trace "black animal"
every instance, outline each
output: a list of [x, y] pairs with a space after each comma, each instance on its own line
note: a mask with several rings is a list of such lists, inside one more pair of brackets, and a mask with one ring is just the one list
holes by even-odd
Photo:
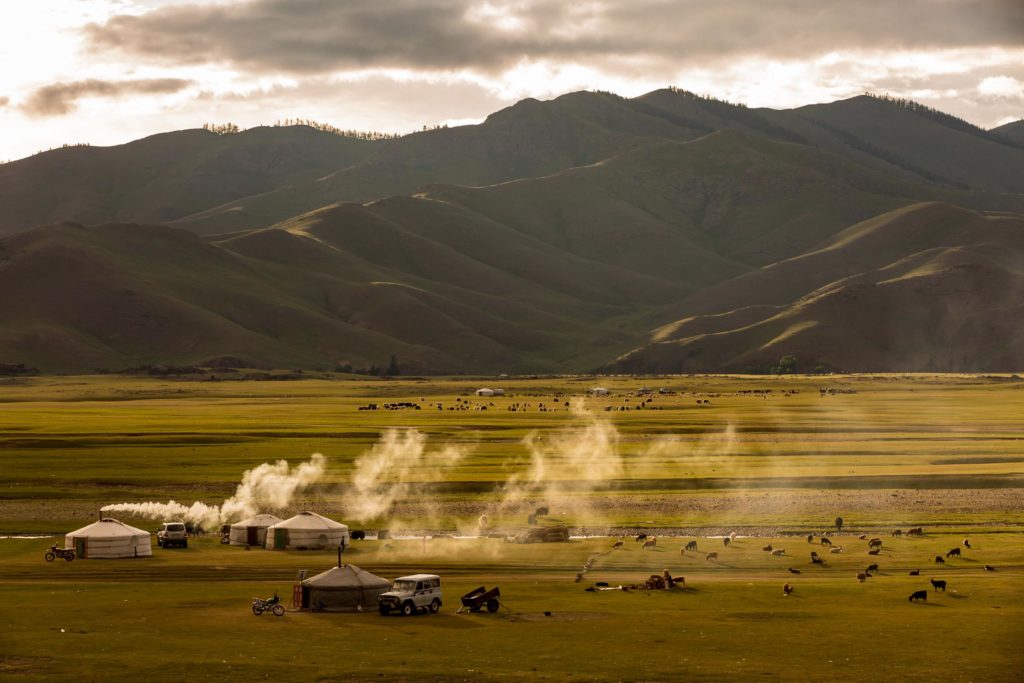
[[964, 539], [963, 542], [963, 546], [966, 548], [970, 549], [971, 547], [970, 543], [968, 539]]
[[898, 529], [897, 529], [893, 531], [891, 535], [894, 537], [898, 537], [902, 536], [902, 530]]
[[823, 565], [825, 564], [824, 560], [816, 556], [813, 556], [811, 560], [813, 564], [818, 564]]
[[927, 590], [921, 590], [919, 591], [914, 591], [909, 598], [909, 602], [922, 601], [927, 602]]
[[833, 545], [829, 539], [823, 536], [820, 540], [820, 544], [823, 546], [827, 546], [831, 547]]
[[809, 543], [813, 543], [814, 537], [814, 535], [812, 534], [808, 534], [807, 537], [807, 542]]
[[920, 575], [920, 571], [917, 569], [913, 570], [912, 569], [909, 573], [910, 576], [918, 576]]
[[935, 564], [944, 564], [944, 560], [941, 555], [937, 555], [934, 560]]
[[878, 564], [872, 564], [867, 567], [865, 571], [868, 573], [872, 572], [876, 572], [876, 574], [879, 570]]
[[774, 549], [770, 543], [762, 548], [763, 551], [770, 552]]
[[547, 516], [549, 513], [549, 509], [545, 506], [541, 506], [536, 509], [535, 514], [537, 516]]
[[994, 571], [996, 570], [994, 566], [986, 564], [985, 566], [984, 564], [984, 569], [987, 571]]
[[731, 539], [727, 536], [723, 538], [723, 544], [726, 548], [730, 545]]
[[697, 542], [698, 541], [695, 540], [688, 542], [685, 547], [686, 550], [691, 550], [696, 551], [697, 549]]
[[946, 558], [955, 557], [961, 557], [961, 551], [959, 547], [957, 547], [952, 549], [946, 554]]
[[355, 530], [351, 532], [350, 537], [353, 540], [365, 540], [365, 531], [361, 530]]
[[801, 572], [800, 570], [792, 568], [790, 568], [787, 570], [791, 573], [796, 574], [800, 574]]
[[935, 591], [941, 590], [945, 592], [947, 584], [946, 580], [941, 580], [931, 579], [930, 582], [932, 584]]
[[812, 559], [817, 559], [818, 557], [818, 555], [816, 551], [811, 551], [810, 556], [811, 554]]
[[870, 555], [879, 555], [880, 553], [880, 548], [875, 548], [873, 549], [868, 551], [869, 556]]
[[875, 547], [882, 548], [882, 543], [881, 539], [876, 537], [869, 540], [869, 548], [873, 548]]
[[642, 533], [637, 535], [635, 539], [637, 542], [646, 541], [648, 537], [646, 533]]

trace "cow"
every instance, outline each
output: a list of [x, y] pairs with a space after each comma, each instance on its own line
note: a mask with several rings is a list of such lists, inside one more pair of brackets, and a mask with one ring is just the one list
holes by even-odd
[[927, 602], [927, 590], [920, 590], [916, 591], [910, 595], [909, 600], [911, 602], [920, 601]]
[[696, 551], [697, 549], [697, 542], [698, 541], [695, 540], [688, 542], [685, 547], [685, 550], [689, 550]]
[[934, 563], [938, 565], [939, 564], [945, 564], [943, 557], [941, 555], [937, 555], [936, 557], [935, 555]]
[[959, 547], [956, 547], [947, 552], [946, 558], [955, 557], [961, 557], [961, 551]]
[[881, 539], [876, 537], [869, 540], [868, 544], [870, 549], [876, 547], [880, 548], [882, 547], [882, 543]]
[[920, 571], [917, 569], [913, 570], [912, 569], [909, 573], [910, 576], [918, 576], [920, 575]]
[[827, 538], [823, 536], [820, 540], [820, 544], [823, 546], [827, 546], [831, 547], [832, 545], [831, 541]]
[[936, 592], [940, 590], [944, 592], [946, 591], [947, 581], [943, 580], [930, 579], [930, 582]]
[[718, 553], [716, 552], [711, 552], [706, 554], [706, 559], [707, 561], [716, 560], [718, 559]]
[[891, 536], [896, 537], [901, 537], [902, 535], [902, 531], [901, 529], [897, 529], [892, 532]]
[[907, 535], [919, 536], [923, 535], [923, 527], [915, 527], [917, 528], [912, 528], [907, 531]]

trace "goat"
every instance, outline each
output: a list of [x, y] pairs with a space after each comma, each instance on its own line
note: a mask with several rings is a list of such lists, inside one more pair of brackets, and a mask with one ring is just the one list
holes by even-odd
[[936, 557], [935, 555], [934, 563], [937, 564], [945, 564], [944, 560], [941, 555], [937, 555]]
[[955, 557], [961, 557], [961, 551], [959, 547], [956, 547], [947, 552], [946, 558]]
[[716, 560], [718, 559], [718, 553], [716, 552], [711, 552], [706, 554], [706, 559], [707, 561]]
[[657, 544], [656, 537], [652, 537], [644, 542], [642, 546], [642, 550], [649, 548], [655, 548]]
[[910, 595], [909, 600], [910, 602], [921, 601], [927, 602], [927, 590], [919, 590], [921, 591], [916, 591]]
[[785, 550], [781, 548], [780, 549], [776, 549], [771, 552], [772, 557], [773, 556], [782, 556], [785, 554]]
[[944, 592], [946, 591], [947, 581], [943, 580], [930, 579], [930, 582], [936, 592], [940, 590]]
[[698, 541], [695, 540], [688, 542], [685, 547], [685, 550], [691, 550], [696, 551], [697, 549], [697, 542]]

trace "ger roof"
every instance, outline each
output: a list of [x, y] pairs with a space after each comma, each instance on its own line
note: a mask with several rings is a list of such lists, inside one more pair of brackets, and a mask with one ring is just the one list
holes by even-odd
[[74, 531], [71, 532], [67, 535], [82, 536], [111, 537], [123, 537], [144, 535], [149, 536], [149, 532], [131, 526], [113, 518], [103, 518], [98, 521]]

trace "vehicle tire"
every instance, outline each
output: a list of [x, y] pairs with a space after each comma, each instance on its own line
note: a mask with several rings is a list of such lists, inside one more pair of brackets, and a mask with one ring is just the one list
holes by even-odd
[[45, 558], [47, 562], [53, 562], [55, 558], [55, 554], [51, 552], [47, 552], [45, 555]]
[[253, 605], [252, 610], [254, 615], [259, 616], [263, 613], [263, 608], [262, 608], [257, 605]]
[[222, 544], [229, 544], [231, 539], [227, 536], [222, 536], [220, 540], [221, 545]]
[[390, 609], [391, 608], [386, 605], [381, 604], [380, 606], [379, 604], [379, 612], [381, 616], [388, 616], [390, 613]]
[[183, 542], [182, 545], [183, 548], [187, 548], [188, 547], [188, 543], [187, 540]]
[[69, 562], [74, 560], [75, 558], [75, 553], [73, 552], [69, 552], [64, 555], [64, 559]]
[[432, 613], [436, 613], [440, 610], [441, 606], [441, 601], [436, 598], [432, 600], [429, 606], [429, 611]]
[[401, 611], [403, 616], [413, 616], [416, 612], [416, 608], [413, 602], [407, 602], [402, 605]]
[[499, 601], [495, 598], [491, 598], [486, 605], [488, 612], [493, 613], [497, 612], [500, 606]]
[[285, 615], [285, 609], [282, 605], [278, 604], [273, 606], [273, 614], [279, 617]]

